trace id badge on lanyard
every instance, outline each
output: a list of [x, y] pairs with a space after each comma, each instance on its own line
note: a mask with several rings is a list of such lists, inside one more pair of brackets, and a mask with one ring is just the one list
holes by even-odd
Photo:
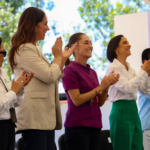
[[10, 111], [10, 115], [11, 117], [12, 123], [16, 123], [17, 121], [15, 109], [11, 104], [9, 111]]
[[[12, 123], [16, 123], [17, 122], [16, 113], [14, 108], [12, 104], [10, 105], [10, 109], [9, 109], [12, 122]], [[6, 91], [8, 92], [8, 90], [5, 84], [1, 78], [0, 76], [0, 79]]]

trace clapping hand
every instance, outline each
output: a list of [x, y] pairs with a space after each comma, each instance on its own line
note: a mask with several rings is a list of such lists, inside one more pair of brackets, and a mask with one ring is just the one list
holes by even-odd
[[62, 43], [63, 45], [62, 40], [60, 36], [59, 38], [57, 38], [55, 43], [52, 48], [52, 52], [55, 58], [57, 58], [61, 59], [62, 55]]
[[24, 84], [24, 86], [25, 86], [29, 83], [32, 78], [34, 74], [32, 73], [31, 73], [28, 75], [26, 75], [27, 71], [26, 70], [24, 71], [23, 72], [17, 80], [18, 80]]
[[142, 69], [148, 73], [149, 75], [150, 69], [150, 60], [144, 60], [144, 64], [141, 66], [141, 70]]
[[23, 87], [27, 85], [29, 83], [33, 76], [33, 73], [31, 73], [28, 75], [26, 75], [27, 71], [23, 71], [23, 72], [20, 76], [15, 82], [14, 80], [12, 81], [11, 90], [13, 91], [17, 94], [19, 94]]
[[148, 60], [144, 60], [144, 63], [141, 67], [141, 69], [145, 70], [148, 74], [149, 77], [150, 75], [150, 60], [146, 61]]
[[105, 89], [109, 87], [110, 85], [114, 84], [118, 81], [119, 77], [119, 74], [115, 74], [113, 70], [110, 75], [106, 76], [102, 79], [101, 86]]
[[[115, 74], [115, 76], [114, 76], [112, 81], [110, 85], [112, 85], [116, 83], [119, 79], [120, 75], [118, 74], [119, 73]], [[114, 71], [113, 70], [111, 74], [114, 74]]]
[[66, 60], [69, 58], [74, 51], [77, 45], [77, 41], [76, 43], [72, 45], [70, 49], [68, 49], [68, 47], [65, 48], [62, 54], [63, 59]]

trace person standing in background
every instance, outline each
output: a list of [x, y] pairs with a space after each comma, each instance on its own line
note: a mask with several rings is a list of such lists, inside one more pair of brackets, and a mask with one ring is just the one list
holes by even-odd
[[77, 45], [74, 51], [75, 61], [69, 61], [69, 58], [66, 64], [67, 66], [65, 67], [64, 72], [65, 76], [62, 78], [63, 86], [65, 90], [68, 102], [68, 108], [66, 116], [65, 125], [64, 123], [65, 129], [65, 139], [68, 150], [100, 150], [101, 144], [101, 139], [102, 117], [100, 107], [104, 104], [107, 98], [107, 93], [110, 85], [115, 83], [118, 81], [119, 75], [112, 72], [110, 76], [105, 76], [102, 81], [100, 85], [98, 79], [96, 72], [87, 64], [87, 60], [92, 56], [93, 47], [90, 38], [86, 34], [82, 33], [74, 33], [70, 38], [67, 47], [71, 47], [77, 41]]
[[2, 63], [4, 62], [4, 57], [5, 57], [7, 53], [4, 47], [1, 36], [0, 38], [0, 149], [3, 150], [14, 150], [15, 142], [15, 122], [17, 121], [15, 117], [15, 111], [14, 106], [16, 106], [20, 105], [23, 99], [23, 91], [21, 91], [24, 86], [28, 84], [28, 83], [31, 79], [33, 75], [32, 73], [26, 77], [26, 71], [23, 71], [23, 72], [17, 80], [11, 82], [9, 78], [6, 73], [2, 67]]
[[109, 117], [110, 125], [110, 135], [113, 147], [113, 150], [142, 150], [143, 141], [142, 134], [141, 124], [140, 119], [138, 114], [138, 110], [136, 102], [137, 96], [137, 91], [144, 92], [142, 91], [149, 93], [150, 91], [150, 81], [148, 77], [148, 72], [150, 72], [150, 61], [145, 62], [141, 67], [141, 69], [137, 74], [134, 69], [130, 67], [130, 64], [126, 61], [127, 57], [131, 55], [131, 51], [130, 50], [131, 46], [126, 38], [122, 35], [118, 35], [111, 39], [108, 45], [107, 50], [107, 57], [108, 59], [111, 63], [108, 67], [106, 71], [106, 75], [108, 75], [113, 71], [116, 73], [120, 74], [120, 78], [119, 78], [118, 82], [110, 86], [108, 93], [109, 95], [109, 99], [112, 103], [112, 109]]
[[[146, 92], [147, 90], [143, 91], [142, 92], [144, 93], [139, 93], [139, 104], [138, 102], [139, 106], [140, 110], [139, 109], [139, 114], [141, 122], [143, 134], [143, 140], [144, 150], [150, 150], [150, 92]], [[150, 48], [145, 49], [142, 53], [142, 63], [144, 63], [146, 61], [150, 60]], [[150, 73], [149, 71], [148, 76], [149, 76], [147, 80], [145, 80], [145, 82], [149, 82], [150, 78]]]
[[55, 135], [54, 133], [55, 129], [62, 129], [62, 120], [61, 115], [59, 98], [58, 89], [58, 80], [63, 77], [63, 72], [62, 74], [63, 67], [67, 58], [72, 54], [76, 44], [73, 45], [72, 48], [68, 49], [66, 48], [62, 53], [62, 42], [61, 37], [57, 38], [56, 42], [52, 48], [52, 52], [54, 56], [53, 64], [51, 64], [43, 54], [38, 46], [36, 45], [39, 40], [44, 40], [46, 32], [49, 30], [47, 17], [45, 12], [35, 7], [28, 7], [22, 14], [19, 21], [18, 28], [11, 40], [12, 44], [11, 49], [9, 55], [9, 61], [16, 79], [24, 69], [29, 73], [32, 72], [34, 73], [32, 80], [24, 90], [24, 99], [21, 105], [17, 110], [17, 120], [18, 118], [17, 127], [17, 131], [22, 133], [24, 145], [25, 150], [45, 150], [54, 149], [54, 139]]

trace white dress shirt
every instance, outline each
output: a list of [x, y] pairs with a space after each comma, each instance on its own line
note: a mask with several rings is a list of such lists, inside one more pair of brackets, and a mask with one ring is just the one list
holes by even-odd
[[16, 97], [16, 93], [13, 91], [11, 91], [11, 82], [9, 78], [4, 70], [5, 69], [0, 68], [0, 76], [4, 83], [7, 88], [8, 92], [6, 90], [1, 80], [0, 81], [0, 120], [3, 120], [10, 119], [10, 114], [9, 109], [11, 104], [16, 106], [21, 104], [21, 102], [23, 99], [23, 92], [20, 92]]
[[148, 77], [148, 73], [141, 69], [137, 74], [133, 68], [131, 68], [129, 63], [127, 63], [128, 68], [128, 72], [126, 69], [123, 65], [124, 64], [120, 63], [117, 59], [114, 59], [113, 61], [108, 67], [106, 71], [106, 75], [109, 75], [114, 69], [115, 73], [119, 73], [120, 77], [119, 76], [119, 81], [114, 84], [110, 86], [108, 93], [109, 97], [109, 101], [113, 101], [112, 102], [123, 99], [127, 100], [131, 100], [135, 99], [136, 101], [137, 97], [137, 92], [139, 89], [139, 92], [145, 95], [148, 95], [150, 92], [150, 77]]

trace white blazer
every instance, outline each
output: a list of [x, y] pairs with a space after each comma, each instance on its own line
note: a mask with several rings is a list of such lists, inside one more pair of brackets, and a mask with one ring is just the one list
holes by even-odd
[[60, 129], [62, 128], [62, 120], [61, 115], [59, 98], [58, 89], [58, 82], [59, 78], [63, 77], [62, 73], [59, 66], [57, 64], [53, 64], [51, 65], [50, 63], [45, 56], [44, 56], [39, 48], [30, 43], [26, 43], [26, 44], [20, 46], [18, 53], [18, 54], [15, 55], [15, 60], [17, 64], [17, 65], [14, 69], [15, 79], [17, 79], [21, 73], [25, 70], [29, 73], [33, 72], [34, 76], [29, 83], [24, 89], [25, 95], [24, 93], [24, 98], [21, 105], [16, 109], [17, 115], [17, 130], [20, 131], [20, 130], [33, 129], [47, 130]]

